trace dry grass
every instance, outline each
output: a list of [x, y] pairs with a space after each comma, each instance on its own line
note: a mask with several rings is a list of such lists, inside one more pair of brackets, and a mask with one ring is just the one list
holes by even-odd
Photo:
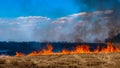
[[55, 55], [49, 56], [51, 55], [47, 56], [33, 56], [29, 57], [31, 56], [18, 57], [4, 58], [0, 58], [0, 68], [120, 68], [120, 53], [114, 53], [104, 54], [100, 53], [102, 54], [82, 54], [66, 55]]

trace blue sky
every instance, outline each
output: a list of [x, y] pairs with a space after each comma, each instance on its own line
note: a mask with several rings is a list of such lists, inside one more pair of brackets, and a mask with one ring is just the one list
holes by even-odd
[[75, 6], [75, 4], [73, 0], [0, 0], [0, 17], [12, 17], [27, 16], [48, 16], [46, 17], [56, 18], [64, 16], [71, 14], [76, 13], [78, 12], [78, 8], [79, 7]]
[[[111, 28], [116, 27], [114, 28], [119, 29], [120, 25], [119, 20], [120, 22], [120, 0], [0, 0], [0, 41], [70, 41], [75, 42], [76, 40], [79, 41], [95, 42], [95, 40], [102, 41], [104, 41], [105, 38], [109, 37], [109, 34], [107, 33], [113, 32], [110, 30], [114, 30]], [[115, 34], [119, 33], [120, 33], [119, 30], [116, 30], [117, 33], [115, 33]], [[99, 28], [98, 24], [101, 25]], [[112, 24], [108, 26], [107, 24]], [[97, 28], [98, 28], [98, 30], [94, 30]], [[98, 23], [97, 25], [96, 23], [97, 21]], [[104, 36], [104, 38], [101, 37]], [[114, 25], [113, 27], [111, 26]], [[113, 34], [114, 36], [114, 33], [112, 33]]]
[[91, 11], [95, 11], [99, 9], [101, 10], [102, 9], [113, 9], [116, 4], [119, 4], [120, 4], [119, 1], [120, 3], [120, 0], [114, 0], [116, 1], [112, 0], [0, 0], [0, 17], [11, 18], [23, 16], [44, 16], [52, 18], [57, 18], [69, 15], [70, 14], [79, 13], [77, 12]]

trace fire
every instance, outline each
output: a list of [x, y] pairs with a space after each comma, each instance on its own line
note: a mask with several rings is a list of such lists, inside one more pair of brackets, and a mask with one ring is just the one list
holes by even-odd
[[120, 52], [120, 49], [114, 46], [110, 43], [108, 43], [107, 46], [107, 48], [104, 48], [100, 51], [103, 53], [116, 52]]
[[[116, 52], [120, 52], [120, 48], [116, 46], [112, 45], [114, 44], [109, 43], [108, 42], [106, 47], [99, 48], [101, 47], [97, 46], [97, 48], [91, 51], [90, 48], [90, 46], [88, 45], [78, 45], [73, 49], [75, 50], [70, 50], [64, 49], [60, 52], [53, 52], [53, 48], [52, 45], [48, 44], [46, 49], [41, 49], [43, 50], [36, 52], [38, 51], [34, 51], [28, 54], [27, 55], [28, 56], [35, 56], [48, 55], [57, 55], [70, 54], [79, 54], [83, 53], [81, 54], [85, 53], [89, 54], [90, 53], [109, 53]], [[15, 57], [16, 55], [17, 57], [20, 56], [26, 56], [25, 54], [17, 52], [16, 53]], [[5, 57], [5, 55], [2, 55], [2, 57]]]
[[107, 43], [107, 47], [104, 47], [100, 49], [100, 48], [98, 45], [97, 48], [92, 51], [90, 50], [90, 46], [88, 45], [77, 45], [74, 50], [70, 51], [71, 50], [64, 49], [60, 52], [54, 52], [52, 51], [53, 49], [52, 45], [47, 45], [47, 49], [42, 49], [42, 51], [37, 52], [35, 51], [27, 55], [30, 56], [34, 56], [47, 55], [57, 55], [70, 54], [75, 54], [88, 53], [107, 53], [116, 52], [120, 52], [120, 48], [115, 47], [115, 46], [110, 43]]
[[80, 46], [79, 44], [77, 47], [76, 45], [74, 52], [77, 53], [90, 53], [90, 46], [88, 45], [82, 45]]
[[1, 56], [2, 58], [6, 58], [6, 55], [2, 54]]
[[47, 45], [47, 49], [41, 49], [43, 50], [38, 52], [34, 51], [31, 53], [27, 55], [29, 56], [33, 56], [46, 55], [50, 55], [54, 52], [52, 52], [53, 48], [52, 45], [48, 44], [50, 45]]
[[88, 45], [79, 45], [75, 47], [75, 50], [71, 51], [64, 49], [62, 50], [61, 54], [75, 54], [86, 53], [90, 53], [90, 46]]
[[16, 55], [14, 56], [21, 57], [19, 56], [24, 56], [24, 54], [22, 53], [16, 52]]
[[1, 58], [11, 58], [11, 56], [6, 56], [4, 53], [3, 55], [2, 53]]
[[52, 52], [53, 48], [52, 45], [47, 45], [47, 49], [43, 49], [42, 52], [43, 50], [43, 55], [50, 55], [54, 52]]

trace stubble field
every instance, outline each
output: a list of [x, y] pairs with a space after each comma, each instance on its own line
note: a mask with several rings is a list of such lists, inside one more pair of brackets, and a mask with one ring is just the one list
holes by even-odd
[[53, 55], [37, 56], [30, 56], [14, 57], [6, 57], [0, 58], [0, 68], [119, 68], [120, 66], [120, 53], [110, 53], [104, 54], [106, 53], [102, 54], [104, 53], [100, 53], [96, 54], [79, 54], [63, 55]]

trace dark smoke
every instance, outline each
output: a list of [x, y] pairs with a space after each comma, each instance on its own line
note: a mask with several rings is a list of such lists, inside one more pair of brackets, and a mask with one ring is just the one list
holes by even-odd
[[[110, 25], [108, 27], [110, 28], [109, 35], [110, 38], [115, 36], [116, 35], [120, 32], [119, 25], [120, 27], [120, 8], [119, 10], [120, 6], [120, 0], [75, 0], [75, 5], [76, 3], [78, 7], [79, 5], [79, 11], [83, 11], [90, 12], [94, 10], [95, 11], [100, 11], [111, 10], [115, 11], [110, 15], [108, 16], [111, 17], [109, 21], [110, 21], [108, 25]], [[87, 6], [84, 7], [81, 7], [81, 3]], [[80, 9], [83, 8], [82, 10]]]

